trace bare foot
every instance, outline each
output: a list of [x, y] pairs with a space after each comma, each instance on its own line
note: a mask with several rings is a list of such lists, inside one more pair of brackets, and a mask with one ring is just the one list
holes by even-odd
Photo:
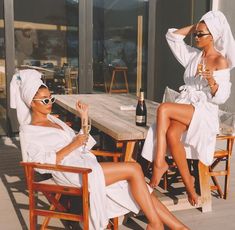
[[188, 196], [188, 200], [191, 205], [193, 206], [197, 206], [198, 204], [198, 199], [199, 197], [196, 192], [194, 187], [195, 183], [195, 179], [192, 175], [191, 178], [191, 187], [192, 187], [189, 192], [189, 189], [187, 192]]
[[165, 161], [161, 167], [159, 167], [154, 164], [152, 177], [151, 178], [150, 183], [149, 185], [153, 188], [157, 187], [160, 182], [161, 179], [163, 175], [168, 169], [169, 166], [168, 165]]

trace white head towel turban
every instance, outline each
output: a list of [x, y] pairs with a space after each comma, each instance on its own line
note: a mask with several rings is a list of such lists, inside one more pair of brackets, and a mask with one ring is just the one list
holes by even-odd
[[10, 85], [10, 107], [16, 109], [17, 111], [17, 117], [20, 125], [27, 124], [31, 123], [31, 119], [30, 106], [33, 98], [36, 93], [41, 85], [42, 85], [46, 86], [41, 79], [42, 74], [35, 70], [28, 69], [24, 70], [21, 70], [15, 74], [12, 78]]
[[231, 69], [235, 66], [235, 42], [230, 27], [226, 18], [222, 12], [220, 11], [210, 11], [201, 17], [200, 21], [204, 20], [209, 30], [213, 37], [214, 41], [215, 48], [223, 55], [228, 59], [229, 65]]

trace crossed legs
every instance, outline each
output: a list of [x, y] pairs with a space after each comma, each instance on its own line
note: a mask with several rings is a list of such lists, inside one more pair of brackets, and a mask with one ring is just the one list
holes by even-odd
[[161, 230], [165, 229], [163, 224], [167, 225], [171, 229], [180, 229], [184, 230], [189, 229], [178, 220], [175, 216], [171, 214], [165, 206], [158, 200], [154, 194], [150, 194], [147, 187], [142, 170], [139, 164], [131, 162], [123, 163], [119, 163], [108, 162], [104, 163], [100, 163], [104, 173], [106, 185], [109, 185], [122, 180], [127, 180], [130, 186], [131, 191], [134, 198], [147, 218], [149, 222], [147, 226], [147, 230], [157, 229]]
[[157, 137], [157, 147], [154, 161], [153, 174], [150, 182], [150, 186], [155, 187], [159, 184], [161, 178], [168, 168], [168, 165], [165, 160], [167, 144], [170, 149], [172, 155], [181, 175], [186, 188], [188, 194], [188, 198], [189, 202], [193, 205], [198, 204], [198, 197], [195, 191], [194, 186], [194, 179], [191, 175], [188, 168], [187, 163], [185, 150], [183, 145], [181, 142], [181, 138], [182, 134], [186, 131], [191, 121], [194, 112], [194, 108], [192, 105], [171, 103], [163, 103], [158, 107], [157, 114], [156, 139]]

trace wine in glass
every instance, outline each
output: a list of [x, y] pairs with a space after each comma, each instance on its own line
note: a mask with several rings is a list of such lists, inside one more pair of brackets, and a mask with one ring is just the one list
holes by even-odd
[[197, 71], [199, 76], [202, 76], [202, 74], [206, 69], [206, 62], [205, 58], [202, 58], [199, 64], [198, 63]]
[[89, 134], [91, 130], [91, 120], [89, 117], [86, 124], [86, 122], [83, 122], [82, 127], [83, 133], [86, 137], [86, 139], [83, 146], [83, 153], [86, 153], [86, 148], [89, 137]]
[[201, 82], [203, 78], [203, 72], [206, 71], [206, 61], [204, 57], [202, 57], [202, 58], [199, 64], [198, 63], [197, 72], [197, 76], [198, 76], [200, 80], [199, 85], [199, 90], [201, 90], [201, 85], [202, 87]]

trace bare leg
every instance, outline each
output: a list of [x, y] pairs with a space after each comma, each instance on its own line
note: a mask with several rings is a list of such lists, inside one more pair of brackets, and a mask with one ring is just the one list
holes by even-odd
[[191, 105], [172, 103], [163, 103], [158, 107], [157, 112], [157, 121], [156, 129], [157, 147], [154, 161], [153, 174], [150, 182], [150, 186], [152, 187], [156, 187], [159, 183], [163, 174], [167, 171], [168, 167], [168, 166], [165, 160], [166, 146], [167, 148], [166, 138], [166, 134], [171, 122], [171, 120], [175, 120], [178, 121], [187, 126], [189, 125], [194, 111], [194, 107]]
[[199, 204], [198, 203], [198, 196], [194, 188], [194, 181], [195, 181], [194, 177], [190, 174], [187, 163], [186, 157], [186, 153], [183, 145], [180, 140], [183, 133], [183, 132], [187, 130], [187, 126], [179, 122], [175, 121], [171, 121], [171, 123], [168, 129], [167, 134], [167, 142], [170, 149], [172, 155], [181, 175], [184, 183], [185, 184], [188, 195], [188, 199], [192, 206]]
[[[163, 205], [156, 207], [156, 203], [154, 203], [152, 199], [153, 199], [148, 190], [141, 167], [136, 163], [126, 162], [128, 163], [113, 163], [101, 163], [104, 173], [106, 185], [109, 185], [121, 180], [128, 180], [132, 194], [135, 200], [143, 211], [149, 222], [147, 228], [148, 230], [155, 229], [164, 229], [163, 222], [168, 226], [172, 227], [176, 226], [185, 227], [182, 223], [169, 212]], [[157, 209], [161, 209], [158, 215]]]
[[170, 212], [169, 211], [157, 198], [156, 195], [155, 196], [152, 192], [151, 197], [153, 202], [156, 209], [156, 211], [160, 217], [163, 223], [167, 225], [170, 229], [184, 230], [188, 230], [189, 228], [187, 227], [182, 223]]

